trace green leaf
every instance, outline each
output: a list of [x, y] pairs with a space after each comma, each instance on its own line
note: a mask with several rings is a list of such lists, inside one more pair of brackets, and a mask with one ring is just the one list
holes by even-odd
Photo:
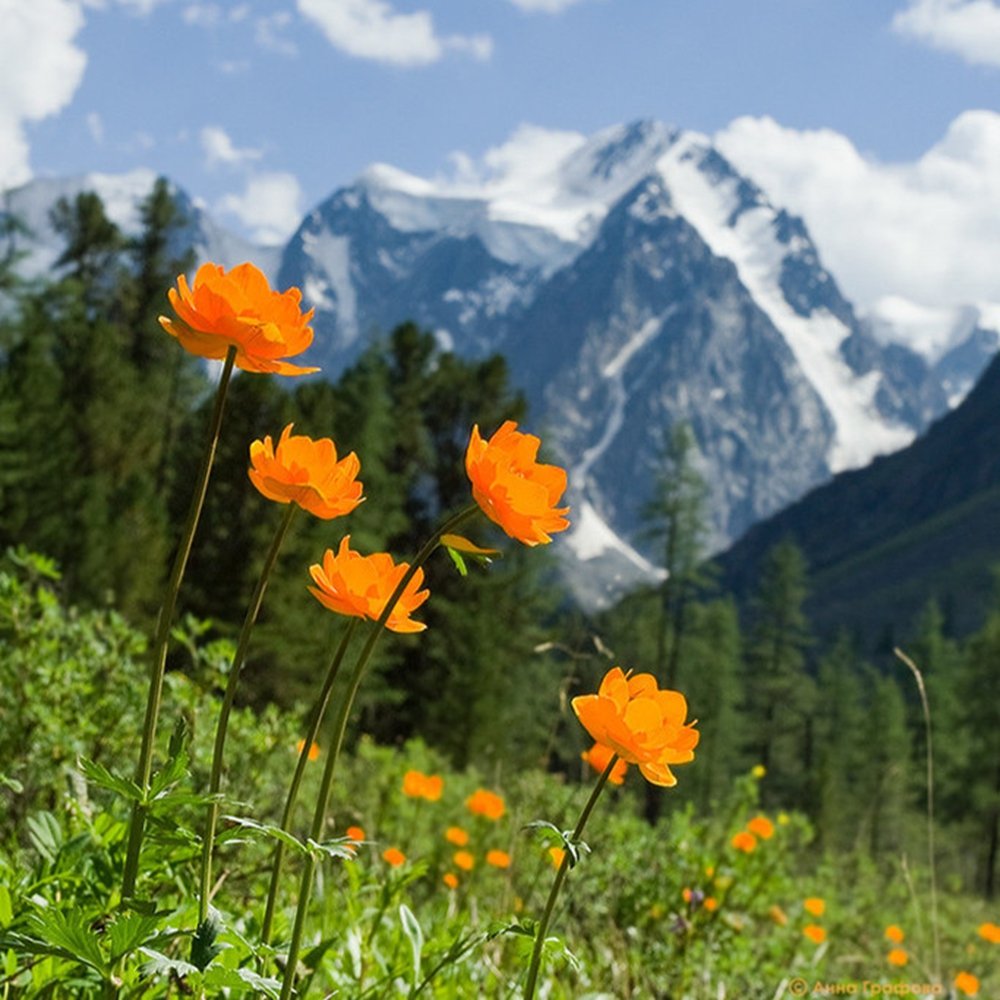
[[183, 778], [187, 772], [188, 754], [182, 750], [170, 758], [164, 768], [153, 776], [147, 798], [150, 801], [164, 797], [171, 786]]
[[98, 938], [80, 915], [65, 914], [56, 910], [46, 909], [34, 911], [29, 920], [29, 925], [39, 936], [44, 944], [56, 949], [50, 953], [68, 956], [95, 969], [103, 975], [107, 972], [108, 964], [98, 943]]
[[78, 761], [78, 767], [86, 779], [93, 785], [107, 789], [131, 801], [142, 801], [144, 797], [142, 791], [135, 782], [116, 774], [97, 762], [81, 757]]
[[169, 957], [154, 949], [144, 946], [138, 950], [147, 960], [143, 967], [144, 975], [176, 975], [179, 979], [194, 974], [199, 971], [195, 966], [188, 962], [182, 960]]
[[37, 852], [47, 861], [55, 862], [63, 843], [62, 832], [56, 819], [50, 812], [42, 811], [29, 816], [26, 821], [30, 841]]
[[256, 992], [270, 998], [280, 998], [281, 982], [272, 978], [266, 978], [248, 969], [227, 969], [220, 966], [214, 966], [205, 973], [202, 984], [207, 987], [240, 989], [248, 986], [253, 988]]
[[117, 917], [107, 930], [107, 941], [110, 952], [110, 961], [112, 965], [120, 959], [151, 939], [156, 935], [159, 923], [158, 919], [136, 913], [132, 913]]
[[0, 885], [0, 926], [7, 926], [12, 922], [13, 916], [13, 912], [11, 896], [8, 888], [4, 885]]
[[323, 849], [323, 845], [310, 841], [308, 847], [292, 834], [273, 824], [260, 822], [247, 817], [239, 817], [225, 814], [222, 819], [243, 828], [262, 834], [266, 837], [278, 840], [301, 853], [308, 853], [311, 848]]
[[413, 962], [412, 984], [415, 986], [419, 980], [422, 954], [424, 942], [423, 932], [415, 915], [405, 904], [401, 904], [399, 910], [401, 926], [404, 933], [410, 942]]
[[356, 856], [356, 849], [357, 843], [350, 838], [344, 837], [319, 843], [309, 838], [306, 842], [306, 848], [316, 856], [346, 860], [354, 860]]
[[222, 928], [221, 922], [215, 913], [211, 913], [204, 920], [200, 922], [192, 938], [190, 957], [193, 964], [201, 971], [205, 970], [222, 949], [217, 942], [218, 935]]
[[446, 550], [461, 576], [466, 577], [468, 574], [468, 569], [463, 557], [459, 551], [446, 545]]

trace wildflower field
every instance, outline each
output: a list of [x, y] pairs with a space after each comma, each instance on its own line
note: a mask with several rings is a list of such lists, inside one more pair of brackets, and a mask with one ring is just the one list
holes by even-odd
[[[274, 291], [256, 267], [205, 265], [172, 288], [154, 353], [178, 393], [185, 377], [176, 356], [215, 360], [222, 368], [184, 424], [164, 425], [163, 455], [181, 454], [164, 490], [179, 499], [156, 523], [123, 470], [139, 460], [130, 440], [161, 399], [139, 392], [114, 441], [101, 428], [89, 444], [121, 448], [121, 467], [108, 479], [105, 545], [93, 523], [60, 550], [58, 503], [14, 504], [20, 472], [8, 477], [7, 514], [52, 528], [8, 549], [0, 573], [0, 997], [567, 997], [1000, 996], [1000, 913], [992, 900], [995, 852], [975, 853], [1000, 791], [990, 785], [971, 806], [958, 779], [978, 751], [947, 730], [937, 759], [931, 734], [954, 717], [957, 694], [900, 651], [899, 680], [868, 674], [851, 682], [837, 646], [812, 677], [793, 613], [788, 631], [759, 638], [759, 649], [788, 645], [789, 653], [736, 684], [739, 637], [732, 606], [706, 601], [680, 617], [659, 614], [663, 594], [639, 595], [600, 621], [582, 621], [558, 602], [545, 549], [571, 522], [565, 470], [544, 460], [544, 441], [527, 430], [495, 364], [468, 370], [436, 358], [427, 378], [450, 379], [451, 392], [405, 391], [395, 412], [370, 408], [365, 423], [302, 426], [325, 410], [315, 402], [264, 433], [245, 433], [282, 407], [252, 380], [312, 372], [294, 362], [313, 337], [298, 289]], [[920, 652], [961, 662], [963, 684], [995, 647], [995, 620], [964, 650], [927, 631]], [[431, 356], [422, 337], [405, 329], [394, 341], [397, 382]], [[379, 368], [370, 358], [339, 391], [344, 399], [373, 397]], [[5, 377], [39, 347], [15, 336]], [[114, 361], [86, 355], [92, 381], [107, 377]], [[104, 594], [87, 600], [87, 574], [106, 574]], [[776, 578], [795, 581], [793, 556], [776, 559]], [[938, 804], [959, 803], [943, 824], [934, 813], [936, 760]], [[431, 452], [407, 436], [419, 427], [437, 443]], [[440, 486], [439, 502], [427, 503], [429, 469]]]

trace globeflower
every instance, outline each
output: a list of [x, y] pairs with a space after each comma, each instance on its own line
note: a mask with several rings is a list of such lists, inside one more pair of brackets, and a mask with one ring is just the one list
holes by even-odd
[[620, 667], [614, 667], [605, 676], [596, 695], [583, 695], [573, 699], [572, 706], [579, 720], [595, 741], [606, 746], [627, 762], [638, 765], [643, 776], [652, 784], [669, 787], [677, 783], [669, 766], [692, 761], [700, 733], [686, 722], [687, 701], [679, 692], [659, 689], [652, 674], [626, 675]]
[[803, 928], [803, 934], [813, 942], [818, 945], [822, 943], [826, 940], [826, 931], [820, 926], [813, 924], [809, 924]]
[[822, 898], [816, 897], [809, 897], [804, 900], [803, 905], [804, 909], [813, 916], [817, 917], [822, 916], [825, 911], [825, 902]]
[[504, 801], [501, 796], [484, 789], [477, 789], [466, 801], [466, 808], [475, 815], [480, 815], [494, 821], [499, 820], [504, 815], [505, 809]]
[[730, 842], [733, 848], [748, 854], [753, 852], [757, 845], [757, 838], [747, 830], [743, 830], [734, 835]]
[[382, 857], [391, 867], [396, 868], [402, 866], [406, 860], [405, 854], [399, 849], [395, 847], [390, 847], [382, 852]]
[[314, 367], [299, 367], [282, 359], [300, 354], [310, 346], [314, 334], [309, 324], [314, 310], [303, 313], [300, 307], [301, 291], [294, 287], [280, 293], [272, 290], [262, 272], [249, 262], [238, 265], [228, 272], [218, 264], [205, 263], [197, 271], [190, 288], [184, 275], [177, 277], [177, 289], [168, 290], [168, 298], [177, 318], [159, 317], [160, 325], [189, 352], [197, 356], [217, 360], [225, 358], [230, 348], [235, 348], [235, 366], [245, 371], [291, 375], [301, 375], [319, 371]]
[[896, 944], [901, 943], [905, 937], [903, 930], [897, 925], [892, 924], [886, 927], [884, 935], [888, 940]]
[[975, 997], [979, 993], [980, 983], [978, 977], [966, 971], [961, 971], [955, 976], [954, 983], [956, 989], [970, 997]]
[[773, 836], [775, 829], [773, 824], [766, 816], [756, 816], [747, 823], [747, 830], [758, 838], [764, 840], [769, 839]]
[[485, 858], [486, 863], [499, 869], [506, 869], [510, 867], [511, 861], [510, 855], [505, 851], [498, 849], [491, 849], [487, 851]]
[[326, 520], [348, 514], [362, 502], [362, 484], [356, 479], [361, 464], [353, 452], [338, 461], [336, 446], [330, 438], [313, 439], [306, 436], [292, 434], [293, 423], [284, 428], [276, 447], [269, 436], [251, 443], [249, 477], [259, 492], [267, 498], [283, 504], [293, 503], [317, 517]]
[[[312, 742], [309, 747], [307, 758], [310, 761], [315, 761], [319, 758], [321, 751], [319, 746], [316, 742]], [[296, 748], [296, 752], [300, 755], [305, 748], [305, 739], [301, 739], [297, 741]]]
[[[344, 536], [336, 554], [327, 549], [321, 563], [310, 566], [310, 573], [316, 585], [308, 589], [325, 607], [337, 613], [377, 621], [395, 589], [410, 567], [407, 563], [394, 563], [390, 554], [382, 553], [364, 556], [350, 549], [349, 536]], [[389, 630], [402, 633], [420, 632], [427, 627], [424, 623], [413, 620], [410, 616], [429, 598], [429, 591], [419, 589], [423, 581], [423, 570], [418, 568], [384, 623]]]
[[466, 872], [470, 871], [474, 868], [475, 860], [474, 855], [470, 852], [466, 850], [458, 850], [453, 855], [453, 861], [456, 866]]
[[899, 967], [905, 966], [908, 962], [909, 958], [908, 954], [905, 949], [896, 947], [890, 950], [887, 955], [887, 960], [889, 964]]
[[990, 922], [985, 922], [978, 927], [978, 935], [989, 943], [1000, 944], [1000, 925]]
[[456, 846], [463, 847], [467, 845], [469, 841], [469, 836], [467, 832], [461, 828], [456, 826], [450, 826], [445, 833], [445, 839]]
[[[595, 743], [590, 750], [581, 753], [581, 759], [590, 765], [598, 774], [602, 774], [606, 769], [614, 753], [610, 748], [599, 743]], [[615, 785], [622, 785], [627, 772], [628, 764], [625, 760], [619, 757], [612, 768], [608, 778], [609, 782]]]
[[488, 441], [482, 438], [477, 425], [473, 427], [465, 458], [467, 473], [472, 485], [473, 498], [488, 518], [498, 525], [511, 537], [528, 546], [550, 543], [552, 534], [570, 527], [565, 515], [570, 508], [557, 506], [567, 486], [567, 473], [557, 466], [541, 464], [535, 460], [541, 441], [535, 436], [518, 431], [516, 422], [506, 421]]
[[403, 794], [412, 798], [423, 798], [429, 801], [439, 801], [442, 795], [443, 787], [443, 780], [440, 775], [427, 775], [415, 770], [409, 770], [404, 775], [402, 787]]

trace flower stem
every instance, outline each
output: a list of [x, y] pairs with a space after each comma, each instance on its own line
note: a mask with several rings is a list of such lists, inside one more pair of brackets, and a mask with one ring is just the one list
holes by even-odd
[[[567, 850], [563, 857], [548, 897], [545, 908], [538, 926], [523, 996], [525, 1000], [531, 1000], [534, 996], [541, 963], [541, 957], [547, 931], [560, 890], [570, 867], [571, 855]], [[613, 754], [608, 764], [596, 783], [571, 835], [570, 840], [574, 845], [578, 843], [589, 818], [618, 758], [618, 754]]]
[[294, 503], [289, 503], [273, 539], [249, 603], [233, 657], [217, 725], [210, 777], [209, 795], [213, 797], [208, 807], [203, 841], [199, 909], [199, 924], [207, 918], [211, 886], [212, 857], [220, 804], [215, 797], [220, 788], [228, 723], [235, 700], [239, 679], [246, 657], [250, 637], [258, 615], [269, 578], [297, 508]]
[[[136, 782], [145, 794], [148, 789], [152, 768], [152, 758], [161, 701], [171, 627], [181, 582], [184, 574], [203, 506], [220, 432], [226, 397], [236, 357], [236, 348], [231, 346], [227, 353], [216, 391], [206, 446], [191, 502], [157, 622], [153, 648], [153, 658], [139, 760], [136, 769]], [[122, 899], [131, 898], [134, 894], [148, 803], [138, 801], [133, 804], [122, 884]]]
[[[359, 620], [355, 618], [350, 621], [344, 632], [326, 675], [323, 687], [317, 700], [310, 726], [299, 755], [295, 771], [287, 794], [280, 825], [282, 830], [289, 832], [292, 815], [311, 747], [315, 741], [344, 657]], [[272, 858], [271, 878], [261, 933], [261, 942], [266, 944], [270, 943], [285, 845], [279, 840], [275, 846]]]
[[[322, 836], [336, 768], [348, 720], [360, 682], [376, 645], [394, 608], [417, 571], [439, 545], [442, 536], [452, 531], [479, 509], [477, 505], [470, 505], [449, 519], [435, 531], [420, 550], [397, 585], [371, 630], [350, 676], [346, 695], [339, 704], [334, 729], [334, 738], [324, 771], [312, 823], [310, 837], [318, 842]], [[306, 858], [301, 879], [291, 941], [289, 947], [280, 1000], [288, 1000], [292, 996], [307, 911], [310, 898], [316, 863], [314, 855], [310, 853]]]

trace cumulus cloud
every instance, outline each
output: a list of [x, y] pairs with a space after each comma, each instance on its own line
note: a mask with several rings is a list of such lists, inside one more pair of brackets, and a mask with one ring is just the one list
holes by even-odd
[[0, 0], [0, 101], [0, 189], [25, 182], [31, 178], [29, 148], [24, 129], [26, 123], [43, 119], [58, 112], [69, 103], [81, 81], [86, 63], [86, 55], [73, 41], [84, 24], [80, 7], [68, 0], [35, 0], [31, 4], [13, 0]]
[[553, 13], [559, 12], [582, 1], [580, 0], [509, 0], [516, 6], [523, 10], [531, 12], [540, 11], [542, 12]]
[[275, 172], [258, 174], [249, 178], [243, 193], [225, 195], [217, 204], [217, 210], [222, 214], [232, 215], [242, 223], [256, 242], [266, 245], [282, 244], [295, 229], [302, 218], [303, 191], [296, 177], [289, 173]]
[[260, 159], [262, 151], [257, 149], [236, 147], [227, 132], [219, 126], [206, 126], [201, 129], [199, 136], [201, 146], [206, 158], [206, 167], [210, 169], [220, 165], [234, 166]]
[[910, 0], [909, 6], [895, 15], [892, 24], [895, 31], [940, 49], [958, 55], [969, 63], [1000, 66], [1000, 6], [993, 0]]
[[426, 65], [440, 60], [447, 50], [465, 52], [480, 60], [488, 59], [492, 52], [492, 40], [486, 35], [464, 36], [460, 35], [442, 36], [437, 34], [431, 14], [424, 9], [401, 14], [386, 0], [297, 0], [298, 11], [320, 28], [331, 45], [353, 56], [393, 65], [408, 67]]
[[756, 181], [774, 202], [803, 217], [824, 259], [849, 297], [863, 308], [874, 306], [882, 296], [893, 294], [927, 306], [950, 307], [981, 301], [1000, 302], [1000, 270], [996, 265], [1000, 241], [1000, 114], [985, 110], [964, 112], [952, 122], [942, 139], [912, 163], [883, 163], [861, 154], [845, 136], [830, 130], [799, 131], [781, 126], [770, 118], [739, 117], [716, 136], [716, 144], [735, 166]]

